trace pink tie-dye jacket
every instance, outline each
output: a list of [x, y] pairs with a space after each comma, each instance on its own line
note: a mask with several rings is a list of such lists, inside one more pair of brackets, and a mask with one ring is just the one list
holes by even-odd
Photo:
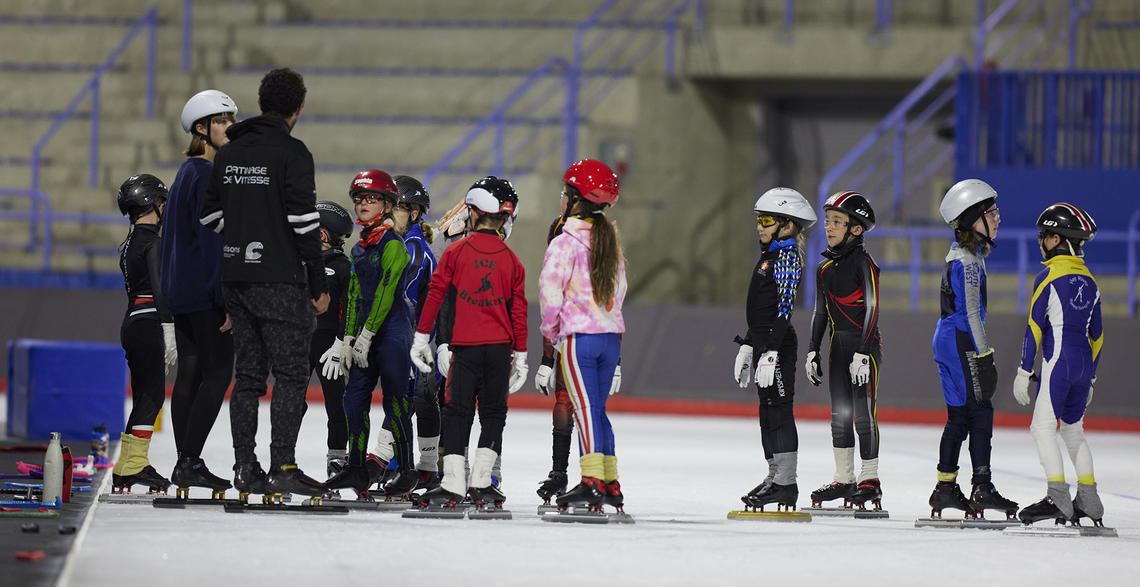
[[[621, 310], [627, 287], [624, 258], [619, 262], [618, 279], [613, 300], [607, 307], [600, 307], [594, 298], [589, 269], [589, 247], [592, 224], [583, 220], [571, 217], [566, 220], [562, 233], [553, 239], [547, 248], [539, 280], [541, 323], [540, 330], [545, 338], [554, 341], [571, 334], [598, 333], [623, 333], [625, 328]], [[606, 221], [602, 216], [598, 221]]]

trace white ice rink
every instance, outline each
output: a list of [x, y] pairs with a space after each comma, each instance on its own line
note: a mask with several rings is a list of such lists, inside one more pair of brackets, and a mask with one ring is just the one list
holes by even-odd
[[[274, 585], [366, 586], [557, 585], [983, 585], [1140, 585], [1140, 434], [1088, 433], [1107, 525], [1118, 528], [1120, 538], [1065, 538], [1009, 536], [996, 531], [915, 529], [914, 519], [930, 515], [926, 501], [934, 485], [940, 427], [883, 424], [880, 469], [889, 520], [843, 520], [820, 518], [801, 524], [726, 520], [727, 511], [740, 508], [739, 497], [759, 482], [765, 471], [756, 421], [746, 419], [613, 415], [626, 508], [637, 524], [600, 526], [543, 523], [534, 512], [540, 501], [533, 491], [550, 468], [550, 412], [512, 410], [504, 437], [504, 486], [513, 521], [410, 520], [393, 513], [352, 511], [348, 516], [226, 514], [219, 508], [172, 510], [139, 505], [96, 505], [70, 559], [60, 585]], [[1028, 430], [998, 429], [994, 438], [994, 482], [1005, 496], [1026, 505], [1044, 496], [1045, 482]], [[808, 493], [831, 478], [833, 465], [827, 422], [800, 422], [799, 486], [801, 507], [809, 505]], [[300, 466], [318, 479], [324, 473], [325, 427], [323, 406], [313, 405], [304, 420], [297, 453]], [[203, 456], [216, 474], [232, 477], [228, 412], [224, 408]], [[170, 428], [156, 435], [150, 455], [159, 472], [170, 473], [175, 459]], [[268, 408], [263, 404], [258, 454], [268, 462]], [[963, 447], [961, 484], [969, 492], [969, 457]], [[576, 471], [576, 457], [571, 462], [572, 484]]]

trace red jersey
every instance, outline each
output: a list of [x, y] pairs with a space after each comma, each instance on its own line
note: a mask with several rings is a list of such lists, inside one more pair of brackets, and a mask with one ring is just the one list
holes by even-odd
[[495, 232], [479, 230], [450, 245], [444, 252], [432, 276], [430, 286], [416, 330], [421, 333], [430, 333], [445, 296], [453, 298], [455, 310], [454, 324], [450, 345], [461, 346], [504, 343], [511, 343], [513, 351], [525, 351], [527, 335], [527, 301], [525, 297], [525, 270], [518, 258]]

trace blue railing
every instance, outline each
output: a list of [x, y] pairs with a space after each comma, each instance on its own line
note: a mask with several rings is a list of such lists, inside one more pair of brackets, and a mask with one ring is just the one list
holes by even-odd
[[[0, 220], [26, 220], [29, 224], [30, 237], [26, 244], [16, 246], [30, 251], [35, 249], [38, 243], [42, 244], [42, 264], [44, 269], [49, 269], [52, 249], [52, 222], [110, 222], [116, 218], [111, 214], [76, 214], [54, 213], [50, 200], [42, 190], [40, 180], [44, 149], [65, 122], [74, 116], [81, 102], [89, 96], [91, 100], [88, 182], [91, 187], [96, 187], [99, 156], [100, 102], [102, 77], [114, 67], [115, 63], [138, 34], [145, 28], [147, 32], [147, 71], [145, 93], [145, 110], [148, 120], [154, 117], [155, 98], [157, 6], [153, 6], [137, 19], [118, 45], [98, 68], [35, 144], [30, 157], [30, 185], [26, 188], [0, 188], [0, 197], [29, 199], [30, 211], [0, 211]], [[44, 226], [42, 238], [39, 232], [39, 225], [42, 220]], [[81, 247], [81, 249], [95, 251], [99, 247]], [[0, 246], [12, 247], [12, 243], [4, 243]]]
[[[834, 189], [852, 189], [861, 191], [877, 203], [880, 223], [906, 221], [905, 201], [909, 193], [922, 193], [936, 174], [953, 159], [954, 146], [940, 141], [930, 128], [923, 128], [928, 121], [951, 117], [948, 107], [955, 98], [956, 90], [951, 77], [969, 67], [964, 56], [950, 56], [930, 74], [824, 176], [817, 191], [820, 206]], [[977, 31], [974, 59], [976, 67], [1011, 67], [1024, 62], [1039, 63], [1049, 58], [1059, 41], [1076, 47], [1076, 22], [1087, 12], [1088, 4], [1077, 0], [1023, 2], [1019, 0], [1004, 0], [992, 13], [986, 10], [986, 0], [977, 0]], [[812, 258], [826, 247], [823, 231], [816, 231], [808, 245], [809, 254]], [[1067, 33], [1050, 41], [1046, 35], [1063, 16], [1070, 19]], [[809, 288], [814, 286], [814, 274], [809, 273], [804, 281]], [[911, 111], [920, 104], [926, 104], [922, 111], [911, 118]], [[890, 207], [883, 206], [882, 195], [890, 193]], [[1071, 64], [1075, 63], [1075, 53], [1071, 50]], [[1000, 28], [1000, 36], [990, 35]], [[917, 142], [909, 140], [918, 134]], [[1013, 49], [1007, 47], [1015, 41]]]
[[1046, 169], [1131, 169], [1140, 167], [1140, 121], [1136, 107], [1140, 94], [1140, 72], [965, 72], [958, 76], [957, 137], [959, 167], [998, 166]]

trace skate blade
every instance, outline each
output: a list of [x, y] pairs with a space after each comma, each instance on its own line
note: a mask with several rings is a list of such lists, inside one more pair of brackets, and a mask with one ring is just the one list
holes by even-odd
[[393, 513], [396, 512], [403, 512], [415, 508], [415, 504], [410, 500], [392, 500], [388, 501], [383, 501], [375, 502], [377, 511]]
[[989, 520], [982, 518], [975, 519], [967, 518], [958, 519], [950, 518], [946, 519], [936, 518], [920, 518], [915, 521], [915, 528], [971, 529], [1000, 530], [1008, 528], [1015, 528], [1021, 526], [1021, 522], [1014, 520]]
[[165, 497], [159, 497], [152, 500], [152, 505], [157, 508], [180, 509], [195, 506], [227, 506], [235, 504], [241, 504], [240, 500], [234, 499], [191, 498], [185, 499]]
[[[99, 495], [97, 500], [101, 503], [116, 504], [138, 504], [151, 505], [152, 501], [156, 499], [156, 495], [140, 494], [119, 494], [109, 493]], [[160, 496], [164, 494], [156, 494]]]
[[601, 511], [591, 511], [585, 508], [574, 508], [572, 507], [566, 510], [555, 510], [554, 512], [543, 514], [540, 519], [549, 522], [572, 523], [603, 524], [608, 524], [612, 521], [609, 515]]
[[1083, 526], [1040, 526], [1019, 524], [1015, 527], [1003, 529], [1003, 534], [1017, 536], [1033, 536], [1064, 537], [1068, 538], [1085, 536], [1090, 537], [1119, 537], [1116, 528]]
[[889, 519], [889, 511], [880, 509], [861, 509], [853, 507], [846, 508], [842, 507], [808, 507], [801, 510], [815, 517], [845, 518], [862, 519]]
[[366, 500], [338, 499], [332, 499], [326, 498], [323, 503], [326, 505], [343, 507], [352, 510], [375, 511], [379, 510], [380, 502]]
[[550, 504], [545, 504], [537, 506], [537, 515], [541, 516], [548, 513], [557, 512], [558, 510], [557, 506]]
[[508, 520], [513, 519], [511, 511], [499, 508], [490, 508], [482, 509], [476, 508], [468, 512], [468, 519], [477, 520]]
[[348, 508], [340, 505], [311, 505], [307, 504], [295, 505], [289, 505], [277, 503], [267, 504], [243, 504], [239, 502], [231, 504], [226, 504], [224, 509], [228, 513], [244, 513], [248, 512], [259, 513], [298, 514], [323, 515], [346, 515], [350, 512]]
[[405, 510], [401, 515], [402, 518], [423, 519], [463, 519], [467, 514], [467, 509], [462, 507], [450, 508], [432, 508], [413, 508]]
[[734, 510], [727, 514], [727, 519], [744, 520], [754, 520], [784, 522], [812, 522], [812, 514], [802, 511], [762, 511]]

